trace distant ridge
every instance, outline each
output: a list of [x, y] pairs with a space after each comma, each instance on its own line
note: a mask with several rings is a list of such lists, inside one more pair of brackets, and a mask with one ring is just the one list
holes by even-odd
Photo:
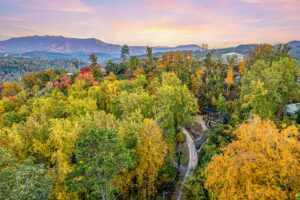
[[[74, 53], [78, 52], [89, 53], [102, 53], [110, 55], [119, 55], [122, 47], [122, 45], [117, 44], [113, 44], [107, 43], [95, 38], [80, 39], [76, 38], [69, 38], [61, 36], [48, 36], [50, 35], [43, 36], [39, 36], [35, 35], [35, 36], [12, 38], [4, 41], [0, 41], [0, 53], [18, 53], [39, 52], [66, 53]], [[153, 52], [160, 52], [173, 51], [180, 50], [178, 51], [191, 50], [201, 50], [201, 47], [195, 44], [190, 44], [188, 45], [182, 45], [175, 47], [153, 47]], [[145, 46], [129, 46], [131, 54], [136, 55], [145, 54], [146, 48]]]

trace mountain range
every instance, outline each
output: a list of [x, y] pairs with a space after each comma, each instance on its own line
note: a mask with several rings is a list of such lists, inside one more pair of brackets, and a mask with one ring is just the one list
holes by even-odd
[[[107, 43], [97, 39], [93, 38], [84, 39], [70, 38], [65, 37], [61, 36], [31, 36], [25, 37], [12, 38], [4, 41], [0, 41], [0, 53], [17, 53], [21, 54], [31, 52], [43, 52], [60, 53], [71, 54], [80, 52], [81, 53], [99, 53], [106, 54], [111, 56], [118, 55], [119, 57], [122, 45], [114, 44]], [[192, 50], [201, 50], [200, 46], [193, 44], [189, 45], [182, 45], [174, 47], [164, 47], [166, 46], [153, 47], [153, 52], [159, 52]], [[145, 54], [146, 46], [129, 46], [130, 52], [132, 55], [136, 55]]]
[[[61, 36], [50, 36], [32, 36], [13, 38], [4, 41], [0, 41], [0, 54], [18, 54], [23, 56], [45, 58], [49, 59], [58, 58], [73, 58], [86, 59], [90, 53], [95, 53], [103, 63], [109, 59], [119, 58], [122, 45], [107, 43], [95, 38], [82, 39], [74, 38], [69, 38]], [[195, 44], [190, 44], [186, 45], [182, 45], [174, 47], [160, 46], [152, 47], [154, 55], [160, 55], [164, 52], [175, 51], [192, 51], [199, 50], [201, 54], [205, 53], [204, 49]], [[218, 58], [224, 53], [233, 52], [241, 53], [247, 56], [251, 50], [255, 48], [256, 44], [243, 44], [235, 47], [224, 48], [216, 49], [215, 53]], [[290, 54], [300, 62], [300, 41], [292, 41], [287, 43], [288, 45], [292, 47]], [[144, 55], [146, 52], [146, 46], [129, 46], [131, 56], [132, 55]]]

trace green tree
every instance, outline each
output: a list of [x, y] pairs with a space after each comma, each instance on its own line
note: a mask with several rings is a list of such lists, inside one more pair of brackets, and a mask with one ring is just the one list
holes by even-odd
[[209, 50], [205, 56], [205, 61], [204, 59], [205, 65], [206, 67], [210, 68], [212, 66], [213, 62], [213, 58], [215, 51], [216, 50], [211, 50], [210, 52]]
[[110, 60], [108, 60], [108, 61], [105, 68], [106, 68], [107, 72], [108, 73], [112, 72], [116, 75], [118, 76], [123, 75], [125, 74], [126, 66], [126, 65], [122, 63], [118, 64], [113, 62]]
[[259, 60], [263, 60], [270, 66], [272, 65], [274, 61], [277, 61], [285, 57], [290, 57], [289, 54], [291, 47], [286, 44], [280, 44], [273, 46], [269, 44], [260, 44], [255, 47], [255, 49], [250, 52], [250, 61], [252, 64]]
[[0, 199], [14, 200], [17, 199], [23, 200], [30, 199], [42, 200], [43, 199], [48, 200], [52, 192], [51, 189], [51, 185], [53, 184], [53, 180], [47, 176], [47, 171], [43, 165], [38, 164], [34, 164], [34, 159], [30, 158], [26, 160], [23, 164], [16, 164], [9, 154], [2, 149], [0, 149], [0, 156], [1, 160], [0, 167], [2, 167], [7, 164], [9, 165], [4, 168], [0, 169]]
[[154, 110], [158, 121], [163, 128], [168, 132], [179, 132], [179, 128], [183, 126], [198, 109], [196, 101], [193, 94], [189, 91], [187, 87], [181, 83], [181, 82], [174, 73], [164, 73], [162, 76], [162, 85], [157, 90]]
[[300, 111], [299, 109], [296, 113], [296, 121], [299, 125], [300, 123]]
[[130, 55], [129, 49], [128, 45], [123, 45], [121, 51], [121, 58], [123, 62], [126, 62], [127, 57]]
[[220, 92], [220, 94], [218, 99], [217, 108], [221, 117], [222, 116], [225, 114], [226, 114], [227, 110], [226, 99]]
[[91, 61], [91, 66], [95, 66], [97, 63], [97, 59], [98, 59], [95, 53], [94, 53], [90, 55], [89, 56], [89, 61]]
[[76, 59], [72, 61], [72, 63], [77, 70], [79, 67], [79, 61]]
[[135, 56], [130, 56], [130, 59], [128, 65], [130, 68], [134, 70], [138, 68], [139, 64], [139, 59]]
[[187, 180], [184, 186], [185, 196], [188, 198], [186, 199], [200, 200], [204, 200], [209, 199], [208, 196], [208, 194], [205, 188], [204, 187], [205, 179], [205, 175], [202, 169], [198, 167], [187, 179]]
[[152, 116], [153, 103], [153, 99], [148, 93], [141, 91], [143, 92], [135, 92], [129, 93], [126, 91], [122, 91], [119, 96], [119, 100], [120, 106], [121, 109], [123, 114], [123, 118], [130, 115], [130, 114], [139, 110], [144, 117], [149, 118]]
[[283, 112], [283, 108], [290, 102], [293, 96], [299, 92], [300, 87], [295, 82], [295, 76], [297, 64], [297, 60], [290, 58], [283, 58], [274, 62], [271, 66], [263, 60], [259, 60], [253, 65], [247, 71], [242, 80], [241, 95], [242, 106], [245, 107], [251, 108], [253, 112], [263, 117], [274, 119], [277, 114], [277, 120], [281, 120]]
[[95, 79], [100, 80], [103, 78], [103, 74], [101, 68], [101, 67], [97, 62], [98, 58], [97, 58], [96, 54], [92, 54], [90, 55], [89, 56], [89, 60], [91, 61], [90, 68]]
[[178, 155], [177, 166], [178, 170], [179, 170], [181, 162], [181, 155], [182, 157], [181, 152], [182, 154], [181, 150], [181, 146], [183, 142], [184, 143], [186, 139], [184, 134], [182, 133], [180, 133], [176, 135], [176, 141], [178, 145], [178, 153], [177, 157]]
[[67, 183], [71, 188], [72, 191], [80, 191], [89, 199], [101, 199], [105, 200], [112, 199], [117, 189], [110, 184], [112, 180], [120, 170], [124, 170], [130, 162], [130, 157], [123, 145], [119, 140], [116, 132], [110, 129], [100, 128], [98, 129], [92, 129], [88, 131], [82, 131], [79, 135], [79, 139], [76, 145], [75, 154], [75, 158], [78, 164], [74, 171], [69, 175]]
[[148, 46], [147, 45], [146, 50], [148, 61], [150, 64], [151, 64], [153, 60], [152, 52], [152, 48]]

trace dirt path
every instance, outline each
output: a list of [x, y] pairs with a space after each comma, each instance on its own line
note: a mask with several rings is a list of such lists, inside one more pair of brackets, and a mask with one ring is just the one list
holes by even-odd
[[197, 151], [195, 147], [194, 143], [190, 135], [186, 129], [184, 127], [183, 129], [183, 133], [184, 133], [186, 137], [186, 141], [188, 146], [189, 152], [189, 163], [186, 171], [183, 178], [182, 184], [180, 188], [180, 190], [177, 197], [177, 200], [181, 200], [182, 199], [183, 191], [182, 192], [184, 184], [185, 183], [187, 178], [191, 171], [192, 170], [196, 168], [198, 163], [198, 158]]
[[204, 133], [207, 129], [207, 127], [204, 120], [202, 115], [200, 115], [198, 119], [198, 122], [202, 125], [203, 131]]
[[[183, 129], [183, 133], [184, 133], [186, 137], [186, 141], [188, 146], [189, 152], [189, 161], [188, 166], [189, 167], [185, 168], [185, 173], [181, 184], [180, 189], [177, 196], [176, 200], [182, 200], [183, 198], [183, 187], [186, 181], [188, 176], [189, 176], [190, 172], [196, 168], [198, 164], [198, 156], [196, 148], [193, 140], [191, 136], [188, 131], [184, 128]], [[197, 118], [198, 124], [199, 122], [202, 126], [203, 130], [204, 133], [207, 129], [207, 127], [204, 120], [203, 121], [203, 116], [199, 116], [198, 120]], [[201, 140], [203, 136], [202, 134], [201, 137], [197, 139], [199, 140], [199, 139]], [[202, 144], [201, 147], [203, 144], [202, 142]], [[200, 149], [201, 151], [201, 148]]]

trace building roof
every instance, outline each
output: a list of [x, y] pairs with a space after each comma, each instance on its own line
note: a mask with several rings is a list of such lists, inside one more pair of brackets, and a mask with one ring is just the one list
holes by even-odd
[[293, 104], [288, 104], [286, 107], [286, 114], [291, 115], [295, 115], [298, 110], [300, 110], [300, 103], [295, 103]]
[[242, 55], [242, 56], [244, 55], [236, 52], [230, 52], [228, 53], [222, 54], [222, 56], [227, 56], [238, 55]]

